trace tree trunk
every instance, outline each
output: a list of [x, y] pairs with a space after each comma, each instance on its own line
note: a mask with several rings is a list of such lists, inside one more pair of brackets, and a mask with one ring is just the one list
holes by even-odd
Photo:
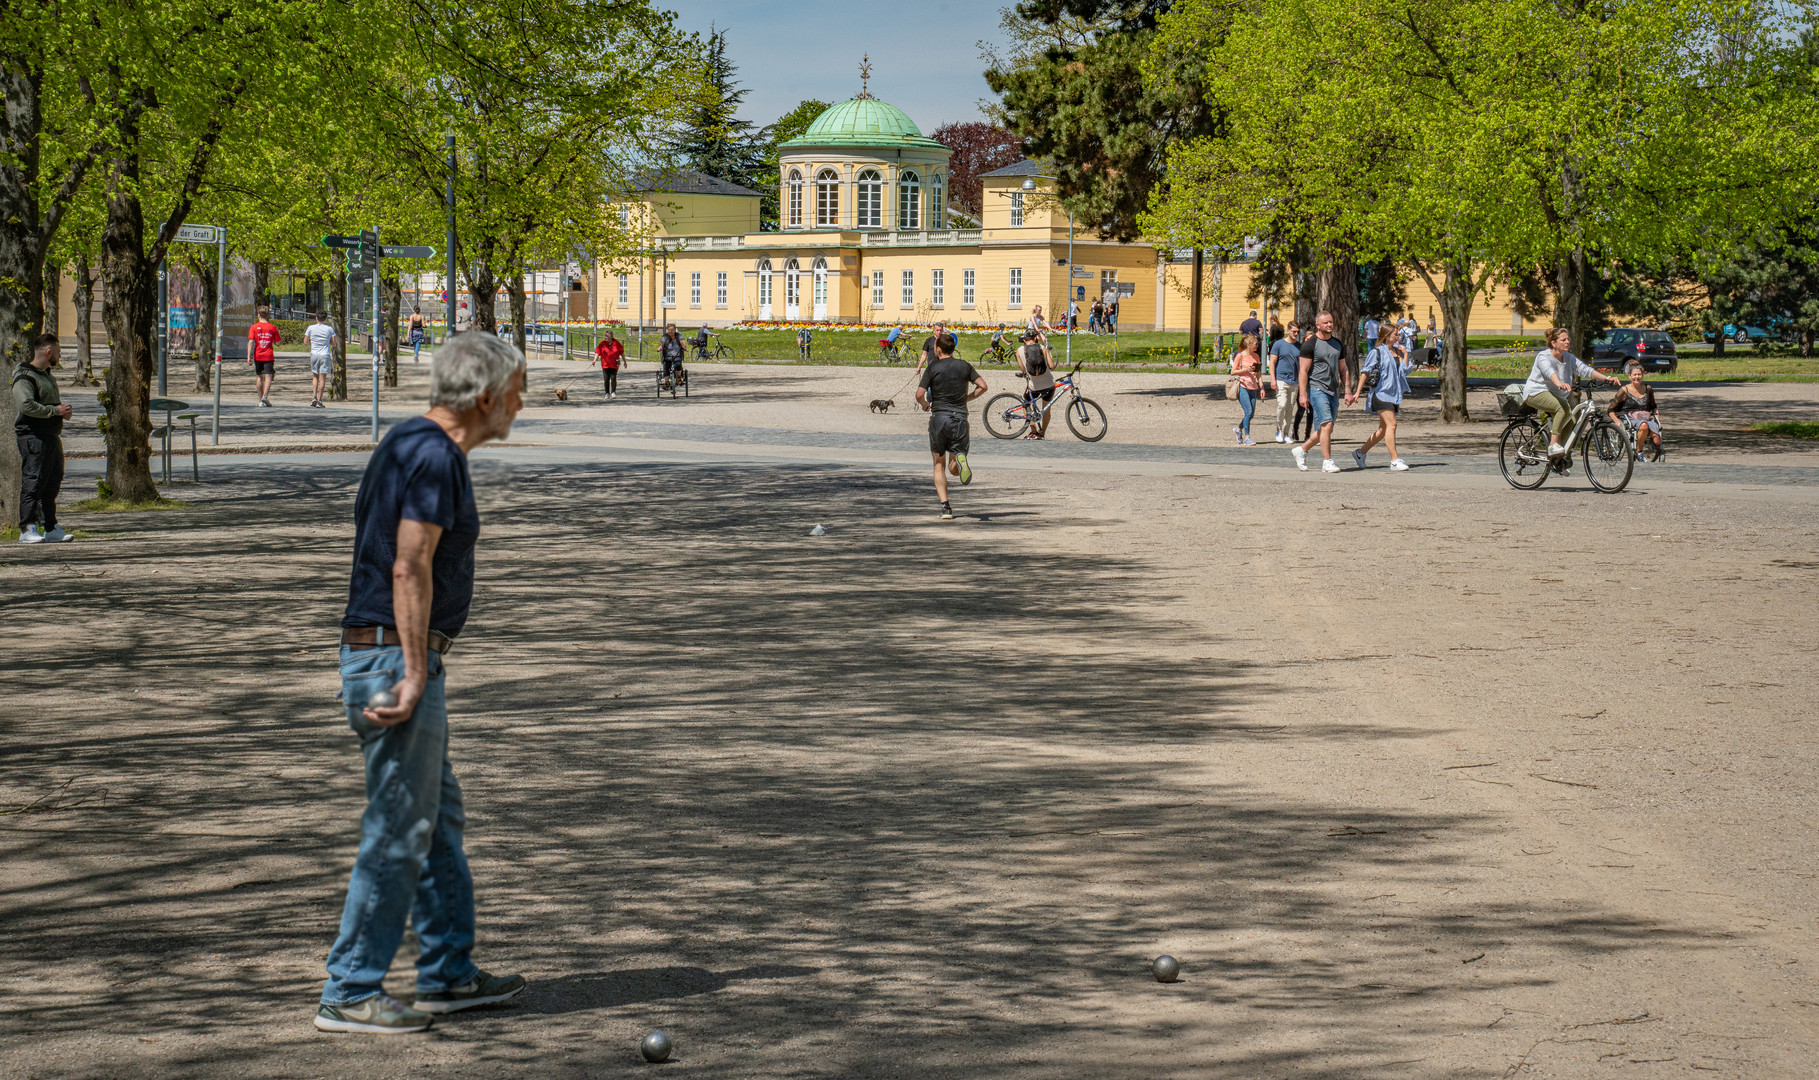
[[254, 307], [269, 305], [271, 301], [271, 297], [269, 284], [270, 278], [270, 261], [261, 259], [252, 261], [252, 266], [254, 277]]
[[1556, 265], [1556, 294], [1555, 325], [1566, 328], [1570, 334], [1570, 352], [1579, 357], [1590, 357], [1590, 341], [1596, 330], [1597, 312], [1602, 300], [1598, 281], [1583, 248], [1576, 248], [1559, 259]]
[[103, 316], [110, 340], [111, 356], [101, 400], [106, 412], [106, 481], [113, 497], [132, 503], [153, 501], [159, 496], [151, 475], [149, 397], [155, 373], [157, 269], [145, 256], [143, 212], [130, 184], [137, 180], [136, 162], [115, 163], [117, 185], [107, 199], [107, 219], [102, 238], [105, 290]]
[[41, 273], [44, 245], [38, 199], [41, 116], [40, 108], [41, 74], [10, 63], [0, 66], [0, 93], [4, 106], [0, 113], [0, 145], [7, 152], [0, 156], [0, 372], [7, 384], [0, 398], [0, 496], [0, 527], [18, 524], [22, 467], [12, 429], [17, 415], [10, 388], [13, 369], [28, 359], [31, 342], [41, 330]]
[[344, 267], [328, 273], [325, 287], [330, 314], [330, 321], [335, 329], [336, 338], [331, 347], [331, 377], [327, 395], [331, 400], [344, 401], [348, 396], [347, 352], [350, 315], [348, 308], [348, 275]]
[[[1348, 352], [1355, 352], [1358, 339], [1359, 309], [1358, 266], [1350, 253], [1330, 249], [1319, 274], [1318, 287], [1319, 309], [1332, 314], [1334, 321], [1334, 334], [1345, 346]], [[1349, 366], [1355, 375], [1358, 366], [1359, 358], [1353, 355]]]
[[1312, 268], [1313, 256], [1311, 251], [1303, 245], [1296, 245], [1290, 261], [1295, 296], [1294, 305], [1294, 320], [1304, 331], [1311, 331], [1318, 311], [1319, 285], [1319, 273]]
[[381, 289], [385, 311], [384, 385], [395, 388], [398, 384], [398, 369], [400, 310], [402, 297], [400, 276], [396, 269], [391, 269], [382, 277]]
[[[43, 289], [42, 296], [42, 312], [41, 333], [47, 334], [60, 335], [60, 313], [62, 268], [46, 264], [43, 268], [41, 275]], [[58, 361], [59, 366], [61, 362], [60, 355]]]
[[1470, 420], [1467, 401], [1467, 370], [1469, 322], [1475, 296], [1473, 266], [1450, 260], [1445, 266], [1445, 282], [1439, 296], [1443, 322], [1443, 352], [1440, 377], [1443, 423], [1464, 423]]
[[98, 385], [93, 373], [92, 311], [96, 278], [86, 254], [82, 254], [75, 261], [75, 283], [73, 295], [76, 322], [75, 331], [76, 342], [75, 385]]
[[525, 352], [526, 344], [524, 275], [520, 268], [512, 278], [513, 286], [508, 301], [508, 309], [512, 324], [512, 341], [521, 354]]
[[[204, 392], [212, 389], [213, 356], [215, 313], [218, 301], [218, 283], [213, 260], [195, 260], [185, 259], [185, 267], [200, 280], [201, 288], [201, 300], [198, 313], [198, 325], [196, 329], [194, 358], [196, 373], [195, 390]], [[213, 248], [203, 248], [199, 250], [213, 254]]]
[[490, 255], [491, 244], [482, 246], [483, 259], [471, 268], [468, 276], [470, 300], [472, 311], [471, 329], [479, 332], [496, 333], [494, 302], [497, 286], [497, 280], [484, 256]]

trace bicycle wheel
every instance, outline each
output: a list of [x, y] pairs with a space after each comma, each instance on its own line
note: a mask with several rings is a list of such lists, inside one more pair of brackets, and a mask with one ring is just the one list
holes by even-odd
[[1582, 459], [1588, 479], [1597, 491], [1605, 493], [1621, 492], [1627, 485], [1632, 475], [1634, 460], [1633, 447], [1624, 428], [1606, 422], [1600, 422], [1594, 426], [1582, 446]]
[[1030, 427], [1030, 416], [1028, 407], [1020, 395], [1006, 392], [995, 396], [988, 401], [982, 412], [982, 421], [988, 433], [997, 439], [1014, 439], [1023, 435]]
[[994, 350], [989, 348], [982, 352], [977, 363], [982, 367], [995, 362], [998, 360], [998, 353]]
[[716, 349], [715, 356], [718, 359], [734, 359], [734, 352], [732, 347], [723, 344]]
[[1081, 441], [1096, 442], [1104, 438], [1108, 430], [1107, 420], [1102, 408], [1090, 399], [1075, 395], [1066, 405], [1066, 416], [1068, 427]]
[[1546, 480], [1549, 470], [1545, 429], [1534, 418], [1524, 418], [1511, 423], [1502, 435], [1499, 447], [1499, 463], [1503, 476], [1512, 487], [1525, 490], [1539, 488]]

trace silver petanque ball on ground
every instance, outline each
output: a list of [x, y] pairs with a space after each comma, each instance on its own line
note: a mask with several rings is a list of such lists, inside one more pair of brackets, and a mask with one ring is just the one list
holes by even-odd
[[673, 1049], [672, 1041], [665, 1032], [658, 1030], [645, 1035], [640, 1044], [640, 1051], [646, 1061], [654, 1063], [664, 1062], [668, 1059]]
[[374, 709], [395, 707], [398, 703], [397, 695], [389, 689], [383, 689], [374, 693], [368, 700], [368, 707]]
[[1171, 983], [1177, 980], [1180, 972], [1180, 964], [1177, 959], [1169, 955], [1164, 954], [1153, 960], [1152, 971], [1158, 982]]

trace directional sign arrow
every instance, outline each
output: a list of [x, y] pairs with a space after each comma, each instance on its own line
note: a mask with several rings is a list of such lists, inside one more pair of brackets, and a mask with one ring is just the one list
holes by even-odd
[[362, 247], [362, 238], [358, 236], [325, 235], [320, 238], [322, 246], [334, 248], [345, 248], [356, 249]]
[[436, 256], [438, 250], [434, 247], [422, 246], [382, 245], [381, 250], [383, 256], [391, 258], [432, 258]]

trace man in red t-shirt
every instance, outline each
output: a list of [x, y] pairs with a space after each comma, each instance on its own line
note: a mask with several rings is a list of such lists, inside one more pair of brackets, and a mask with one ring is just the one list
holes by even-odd
[[275, 345], [282, 340], [282, 335], [276, 326], [270, 322], [270, 308], [259, 307], [257, 320], [250, 326], [247, 337], [248, 345], [247, 353], [249, 362], [254, 366], [257, 392], [262, 406], [271, 407], [268, 396], [272, 383], [275, 366]]
[[617, 376], [624, 354], [624, 346], [618, 342], [611, 329], [608, 329], [606, 338], [597, 344], [595, 352], [603, 371], [603, 375], [606, 397], [610, 399], [616, 397]]

